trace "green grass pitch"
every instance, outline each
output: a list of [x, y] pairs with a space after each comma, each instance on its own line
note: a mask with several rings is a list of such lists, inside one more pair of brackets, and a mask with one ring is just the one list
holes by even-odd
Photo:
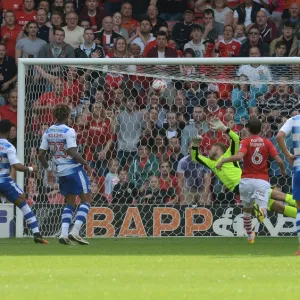
[[31, 239], [0, 239], [0, 300], [13, 299], [52, 299], [56, 300], [63, 299], [127, 299], [132, 300], [165, 299], [244, 299], [258, 300], [273, 299], [300, 299], [300, 286], [299, 282], [300, 266], [300, 257], [293, 256], [297, 246], [297, 238], [263, 238], [257, 237], [255, 245], [248, 245], [246, 238], [172, 238], [150, 239], [92, 239], [89, 246], [62, 246], [54, 239], [49, 239], [50, 245], [35, 245]]

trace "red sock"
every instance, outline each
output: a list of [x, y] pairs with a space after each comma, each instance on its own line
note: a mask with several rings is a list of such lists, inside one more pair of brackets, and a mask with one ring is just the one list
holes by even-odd
[[247, 234], [251, 234], [252, 232], [252, 218], [250, 213], [246, 213], [244, 212], [243, 220], [244, 224], [244, 227], [247, 233]]

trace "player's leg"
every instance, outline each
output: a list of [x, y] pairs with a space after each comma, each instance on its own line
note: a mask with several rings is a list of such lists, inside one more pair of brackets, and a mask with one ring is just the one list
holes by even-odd
[[8, 200], [19, 208], [22, 212], [26, 223], [31, 230], [33, 234], [34, 238], [34, 241], [37, 243], [48, 244], [48, 242], [44, 239], [40, 233], [37, 221], [35, 216], [31, 209], [28, 205], [25, 199], [25, 194], [24, 196], [23, 192], [18, 186], [12, 179], [0, 184], [0, 189], [3, 196]]
[[281, 201], [274, 200], [269, 198], [268, 203], [268, 210], [270, 211], [274, 211], [288, 217], [296, 218], [297, 213], [297, 209], [296, 208], [292, 206], [286, 205]]
[[270, 196], [270, 198], [276, 200], [288, 203], [291, 206], [296, 206], [296, 202], [291, 194], [286, 194], [276, 189], [271, 189]]
[[252, 180], [250, 179], [241, 179], [239, 187], [240, 193], [240, 198], [242, 202], [243, 208], [243, 219], [244, 227], [248, 237], [248, 242], [252, 244], [254, 243], [255, 235], [255, 234], [252, 230], [252, 215], [251, 215], [253, 207], [253, 199], [250, 198], [253, 194], [253, 187]]
[[90, 182], [84, 170], [81, 171], [77, 173], [77, 183], [79, 188], [81, 192], [80, 194], [81, 204], [78, 209], [76, 216], [75, 224], [74, 225], [69, 235], [69, 239], [73, 241], [75, 241], [82, 245], [88, 245], [89, 243], [81, 237], [80, 237], [79, 233], [81, 228], [83, 224], [85, 224], [88, 213], [91, 206], [92, 201], [92, 197], [90, 187]]
[[74, 211], [75, 205], [76, 195], [70, 194], [66, 195], [65, 194], [65, 199], [66, 205], [63, 211], [62, 216], [61, 234], [59, 238], [59, 243], [66, 245], [71, 245], [73, 244], [69, 239], [68, 237], [70, 224], [71, 224], [72, 218]]

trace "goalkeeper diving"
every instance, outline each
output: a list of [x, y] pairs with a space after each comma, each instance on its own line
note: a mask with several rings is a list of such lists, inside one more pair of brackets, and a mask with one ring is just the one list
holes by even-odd
[[[215, 131], [220, 130], [227, 134], [231, 140], [229, 148], [225, 145], [221, 143], [214, 144], [209, 152], [209, 157], [205, 157], [199, 153], [199, 146], [203, 136], [198, 135], [192, 139], [191, 157], [193, 161], [201, 164], [212, 170], [213, 173], [217, 176], [227, 189], [236, 194], [239, 194], [239, 185], [241, 178], [242, 171], [238, 162], [224, 164], [221, 170], [217, 170], [217, 164], [223, 159], [234, 155], [238, 153], [240, 146], [240, 139], [238, 135], [227, 127], [217, 118], [213, 118], [210, 122], [211, 129]], [[296, 218], [297, 210], [295, 207], [295, 201], [291, 194], [286, 194], [276, 189], [271, 189], [268, 204], [268, 210], [274, 211], [289, 217]], [[260, 223], [263, 223], [264, 219], [264, 214], [256, 203], [254, 206], [254, 213]], [[288, 205], [284, 204], [285, 201]]]

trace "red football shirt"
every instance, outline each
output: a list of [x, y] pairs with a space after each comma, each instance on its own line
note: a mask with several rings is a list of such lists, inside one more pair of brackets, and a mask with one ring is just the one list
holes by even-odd
[[6, 119], [12, 122], [16, 127], [17, 125], [17, 111], [13, 111], [8, 104], [4, 106], [0, 107], [0, 115], [2, 120], [5, 119]]
[[238, 57], [240, 52], [241, 47], [241, 43], [238, 41], [233, 39], [231, 42], [227, 43], [225, 43], [224, 39], [220, 41], [219, 46], [219, 56], [222, 57], [232, 57], [230, 56]]
[[19, 26], [14, 26], [14, 28], [13, 29], [9, 29], [7, 26], [3, 26], [2, 28], [1, 26], [1, 35], [2, 39], [8, 32], [9, 36], [7, 40], [4, 42], [6, 47], [6, 55], [8, 56], [15, 57], [15, 48], [17, 40], [17, 37], [21, 29]]
[[18, 11], [15, 13], [16, 23], [18, 26], [22, 27], [30, 21], [36, 21], [36, 12], [34, 9], [30, 14], [26, 13], [22, 10], [23, 11]]
[[71, 98], [67, 101], [70, 103], [72, 103], [73, 106], [77, 106], [79, 103], [80, 95], [82, 91], [83, 85], [81, 85], [77, 79], [71, 85], [66, 81], [65, 80], [64, 85], [63, 96]]
[[268, 181], [269, 180], [268, 169], [268, 162], [269, 156], [273, 157], [279, 154], [276, 149], [270, 140], [264, 138], [257, 135], [253, 135], [250, 137], [242, 140], [241, 143], [240, 149], [239, 151], [246, 154], [244, 157], [244, 164], [242, 172], [242, 178], [251, 178], [260, 179]]
[[66, 103], [66, 99], [64, 95], [62, 94], [58, 96], [53, 92], [47, 92], [43, 94], [42, 94], [40, 98], [36, 101], [35, 106], [38, 107], [40, 106], [41, 108], [38, 113], [38, 119], [39, 123], [45, 123], [51, 125], [53, 124], [55, 120], [52, 114], [52, 108], [56, 105], [60, 103]]
[[2, 0], [1, 5], [0, 3], [0, 8], [1, 12], [3, 10], [5, 11], [10, 10], [15, 12], [17, 11], [21, 11], [23, 8], [23, 0]]

